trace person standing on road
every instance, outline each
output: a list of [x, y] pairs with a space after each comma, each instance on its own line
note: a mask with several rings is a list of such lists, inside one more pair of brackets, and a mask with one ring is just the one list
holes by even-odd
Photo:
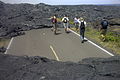
[[79, 25], [79, 20], [76, 16], [74, 19], [74, 23], [76, 31], [78, 31]]
[[51, 19], [53, 25], [53, 29], [55, 35], [56, 34], [57, 28], [57, 18], [55, 14]]
[[69, 20], [67, 16], [68, 15], [64, 15], [64, 17], [62, 19], [63, 25], [65, 29], [65, 32], [68, 32], [68, 28]]
[[109, 23], [104, 17], [103, 20], [101, 22], [101, 29], [100, 27], [102, 41], [105, 41], [106, 37], [105, 39], [106, 35], [106, 34]]
[[86, 24], [86, 20], [85, 22], [84, 20], [81, 16], [79, 24], [80, 32], [80, 37], [82, 41], [80, 42], [83, 43], [84, 43], [85, 39], [84, 41], [84, 36]]

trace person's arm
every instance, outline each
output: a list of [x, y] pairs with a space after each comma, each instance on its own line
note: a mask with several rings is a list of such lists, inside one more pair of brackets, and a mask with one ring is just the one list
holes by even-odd
[[103, 22], [103, 20], [100, 24], [100, 29], [99, 29], [101, 32]]
[[53, 22], [53, 17], [50, 18], [51, 22]]
[[84, 22], [86, 28], [87, 25], [87, 24], [88, 23]]
[[65, 18], [62, 18], [62, 23], [64, 19]]
[[68, 23], [69, 22], [69, 18], [67, 18]]
[[79, 26], [79, 30], [80, 28], [81, 22], [82, 21], [78, 20]]
[[108, 22], [108, 29], [112, 27], [110, 24], [110, 22]]
[[56, 18], [56, 22], [58, 22], [58, 18]]

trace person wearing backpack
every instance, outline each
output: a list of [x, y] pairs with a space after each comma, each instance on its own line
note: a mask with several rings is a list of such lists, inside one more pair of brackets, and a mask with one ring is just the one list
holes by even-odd
[[62, 19], [63, 25], [65, 29], [65, 32], [68, 32], [68, 28], [69, 20], [67, 16], [65, 14], [64, 17]]
[[106, 38], [105, 38], [107, 30], [109, 23], [104, 17], [103, 20], [101, 22], [101, 29], [100, 27], [102, 41], [105, 41]]
[[51, 19], [51, 21], [53, 25], [52, 30], [53, 28], [54, 34], [56, 34], [57, 28], [57, 18], [55, 14]]
[[79, 24], [80, 32], [81, 43], [84, 43], [85, 39], [84, 41], [84, 36], [86, 24], [86, 20], [85, 22], [84, 20], [81, 16]]

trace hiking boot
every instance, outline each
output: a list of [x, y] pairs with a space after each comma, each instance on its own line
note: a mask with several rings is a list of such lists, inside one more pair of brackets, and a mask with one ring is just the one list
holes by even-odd
[[84, 40], [82, 40], [81, 43], [84, 43]]

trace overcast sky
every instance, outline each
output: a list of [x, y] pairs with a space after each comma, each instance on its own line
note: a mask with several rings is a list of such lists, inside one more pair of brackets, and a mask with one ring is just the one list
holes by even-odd
[[0, 0], [7, 3], [29, 3], [33, 4], [44, 3], [52, 5], [73, 5], [86, 4], [120, 4], [120, 0]]

